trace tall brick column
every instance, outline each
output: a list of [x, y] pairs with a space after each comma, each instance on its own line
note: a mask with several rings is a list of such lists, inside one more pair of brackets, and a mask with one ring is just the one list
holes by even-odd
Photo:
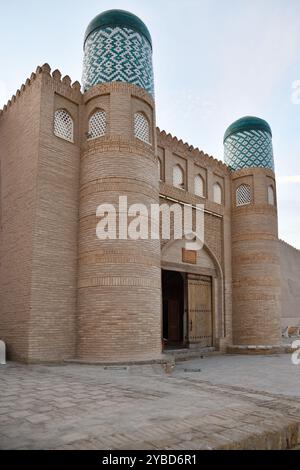
[[230, 167], [232, 171], [232, 216], [233, 290], [233, 344], [237, 346], [274, 346], [280, 344], [281, 333], [280, 328], [280, 266], [277, 223], [276, 186], [274, 170], [271, 129], [267, 123], [261, 119], [250, 117], [245, 117], [232, 124], [226, 132], [224, 140], [225, 152], [225, 161]]
[[[119, 222], [119, 196], [127, 196], [129, 205], [139, 203], [148, 206], [159, 201], [158, 174], [156, 151], [155, 105], [153, 95], [152, 48], [150, 35], [145, 25], [135, 15], [114, 9], [96, 17], [89, 26], [86, 34], [83, 83], [84, 89], [85, 116], [83, 122], [84, 144], [82, 150], [81, 165], [78, 302], [78, 324], [77, 355], [79, 359], [96, 359], [102, 361], [142, 360], [155, 359], [161, 355], [161, 289], [160, 240], [133, 240], [127, 239], [99, 240], [96, 235], [96, 225], [101, 220], [95, 216], [99, 204], [113, 204], [117, 210], [117, 221]], [[105, 114], [106, 126], [102, 136], [96, 137], [90, 134], [89, 120], [97, 110]], [[138, 133], [135, 124], [138, 114], [150, 131], [142, 135]]]

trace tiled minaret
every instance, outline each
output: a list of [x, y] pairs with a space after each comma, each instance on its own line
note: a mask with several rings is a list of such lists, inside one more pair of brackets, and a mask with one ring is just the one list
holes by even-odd
[[97, 16], [89, 25], [85, 34], [84, 47], [83, 86], [85, 92], [96, 84], [118, 81], [137, 85], [145, 90], [153, 97], [154, 95], [154, 85], [152, 61], [152, 42], [150, 34], [147, 28], [141, 20], [134, 15], [128, 12], [119, 10], [111, 10]]
[[273, 158], [272, 135], [270, 127], [266, 121], [255, 117], [244, 117], [231, 125], [227, 130], [224, 137], [225, 161], [232, 171], [232, 223], [233, 289], [233, 343], [237, 346], [274, 346], [280, 344], [280, 265], [278, 241], [278, 226], [276, 200], [276, 187]]
[[141, 240], [121, 239], [100, 241], [96, 236], [96, 226], [100, 219], [95, 216], [99, 204], [113, 204], [117, 211], [117, 223], [120, 217], [119, 196], [127, 196], [129, 205], [141, 203], [148, 208], [159, 201], [158, 174], [152, 58], [152, 44], [150, 34], [143, 22], [133, 14], [119, 10], [111, 10], [96, 17], [88, 26], [84, 44], [84, 66], [83, 77], [85, 116], [84, 122], [85, 142], [83, 146], [81, 160], [80, 227], [79, 243], [78, 328], [77, 357], [81, 359], [96, 359], [102, 361], [118, 361], [134, 359], [153, 359], [161, 354], [161, 287], [160, 240]]

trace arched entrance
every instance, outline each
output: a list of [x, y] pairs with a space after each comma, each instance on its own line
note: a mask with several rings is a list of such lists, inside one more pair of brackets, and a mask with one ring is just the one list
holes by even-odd
[[[163, 282], [162, 286], [163, 302], [163, 337], [168, 340], [164, 341], [165, 347], [181, 347], [195, 349], [218, 347], [225, 334], [224, 309], [224, 289], [222, 268], [217, 258], [207, 245], [193, 255], [186, 250], [184, 240], [171, 240], [162, 248], [162, 274]], [[169, 330], [169, 317], [178, 324], [178, 316], [172, 314], [172, 310], [178, 310], [176, 303], [180, 305], [179, 327], [173, 329], [182, 333], [177, 338], [177, 342], [172, 341], [174, 337]], [[174, 288], [170, 287], [172, 279]], [[172, 307], [172, 300], [176, 301]], [[171, 304], [169, 305], [168, 299], [171, 300]]]
[[183, 347], [184, 341], [184, 288], [185, 284], [183, 276], [180, 272], [164, 270], [162, 272], [162, 285], [163, 307], [163, 334], [164, 344], [166, 348]]

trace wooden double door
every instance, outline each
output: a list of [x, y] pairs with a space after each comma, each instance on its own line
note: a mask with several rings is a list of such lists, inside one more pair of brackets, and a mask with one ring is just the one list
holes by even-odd
[[187, 281], [188, 303], [189, 343], [192, 345], [197, 345], [200, 347], [209, 347], [213, 346], [213, 326], [212, 303], [212, 278], [205, 276], [199, 276], [187, 274]]
[[171, 346], [181, 346], [187, 344], [203, 347], [209, 347], [213, 345], [213, 326], [212, 303], [212, 281], [211, 277], [188, 274], [171, 271], [163, 271], [162, 276], [163, 306], [163, 337], [166, 345]]
[[179, 346], [183, 344], [184, 340], [184, 279], [181, 273], [172, 271], [163, 271], [162, 276], [163, 307], [163, 337], [166, 345], [171, 346]]

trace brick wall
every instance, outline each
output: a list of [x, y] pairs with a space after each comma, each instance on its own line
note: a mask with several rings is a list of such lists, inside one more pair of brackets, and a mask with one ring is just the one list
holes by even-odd
[[[40, 127], [37, 192], [37, 202], [35, 224], [33, 237], [31, 310], [29, 336], [29, 357], [31, 361], [60, 361], [75, 356], [77, 292], [77, 253], [78, 229], [79, 173], [81, 133], [80, 111], [81, 95], [78, 85], [71, 89], [68, 77], [61, 81], [58, 76], [56, 80], [45, 71], [43, 75], [41, 94]], [[74, 122], [74, 144], [55, 136], [53, 132], [53, 116], [56, 109], [66, 109], [70, 114]]]
[[26, 84], [0, 115], [1, 206], [0, 259], [0, 336], [7, 344], [7, 351], [10, 358], [24, 361], [28, 360], [29, 336], [29, 328], [31, 309], [31, 294], [33, 235], [36, 212], [37, 172], [39, 149], [39, 136], [41, 93], [41, 76]]
[[[74, 356], [75, 348], [76, 287], [77, 265], [77, 239], [80, 126], [78, 109], [81, 98], [79, 83], [72, 86], [68, 76], [63, 79], [57, 70], [51, 77], [49, 65], [45, 65], [34, 73], [8, 108], [0, 116], [1, 177], [1, 202], [2, 214], [1, 227], [0, 316], [0, 337], [6, 341], [10, 358], [26, 361], [60, 361], [68, 357]], [[68, 108], [75, 121], [75, 143], [71, 144], [53, 136], [53, 115], [55, 108]]]
[[[96, 86], [83, 95], [87, 107], [103, 107], [105, 97], [108, 125], [107, 135], [84, 143], [81, 158], [80, 201], [79, 269], [78, 282], [78, 327], [77, 358], [84, 359], [110, 360], [152, 358], [159, 356], [161, 352], [161, 291], [160, 244], [159, 240], [99, 240], [96, 236], [96, 224], [101, 220], [96, 218], [97, 207], [104, 203], [112, 204], [118, 209], [119, 196], [128, 196], [128, 204], [141, 203], [149, 207], [151, 203], [158, 203], [158, 173], [156, 151], [154, 104], [152, 98], [140, 88], [122, 83], [114, 83]], [[145, 144], [135, 138], [133, 130], [134, 114], [137, 110], [145, 113], [151, 126], [151, 145]]]
[[[233, 298], [233, 342], [237, 345], [275, 345], [280, 343], [280, 316], [281, 312], [280, 293], [280, 264], [278, 240], [277, 213], [277, 208], [268, 204], [267, 193], [268, 182], [270, 178], [274, 181], [274, 173], [270, 170], [257, 168], [241, 170], [233, 173], [232, 198], [233, 203], [232, 212], [232, 240]], [[241, 183], [245, 182], [245, 177], [250, 185], [252, 196], [252, 202], [248, 205], [237, 207], [235, 201], [235, 188]]]
[[289, 326], [300, 326], [300, 310], [299, 306], [300, 300], [300, 251], [280, 240], [279, 244], [281, 269], [281, 290], [282, 306], [281, 325], [283, 329]]

